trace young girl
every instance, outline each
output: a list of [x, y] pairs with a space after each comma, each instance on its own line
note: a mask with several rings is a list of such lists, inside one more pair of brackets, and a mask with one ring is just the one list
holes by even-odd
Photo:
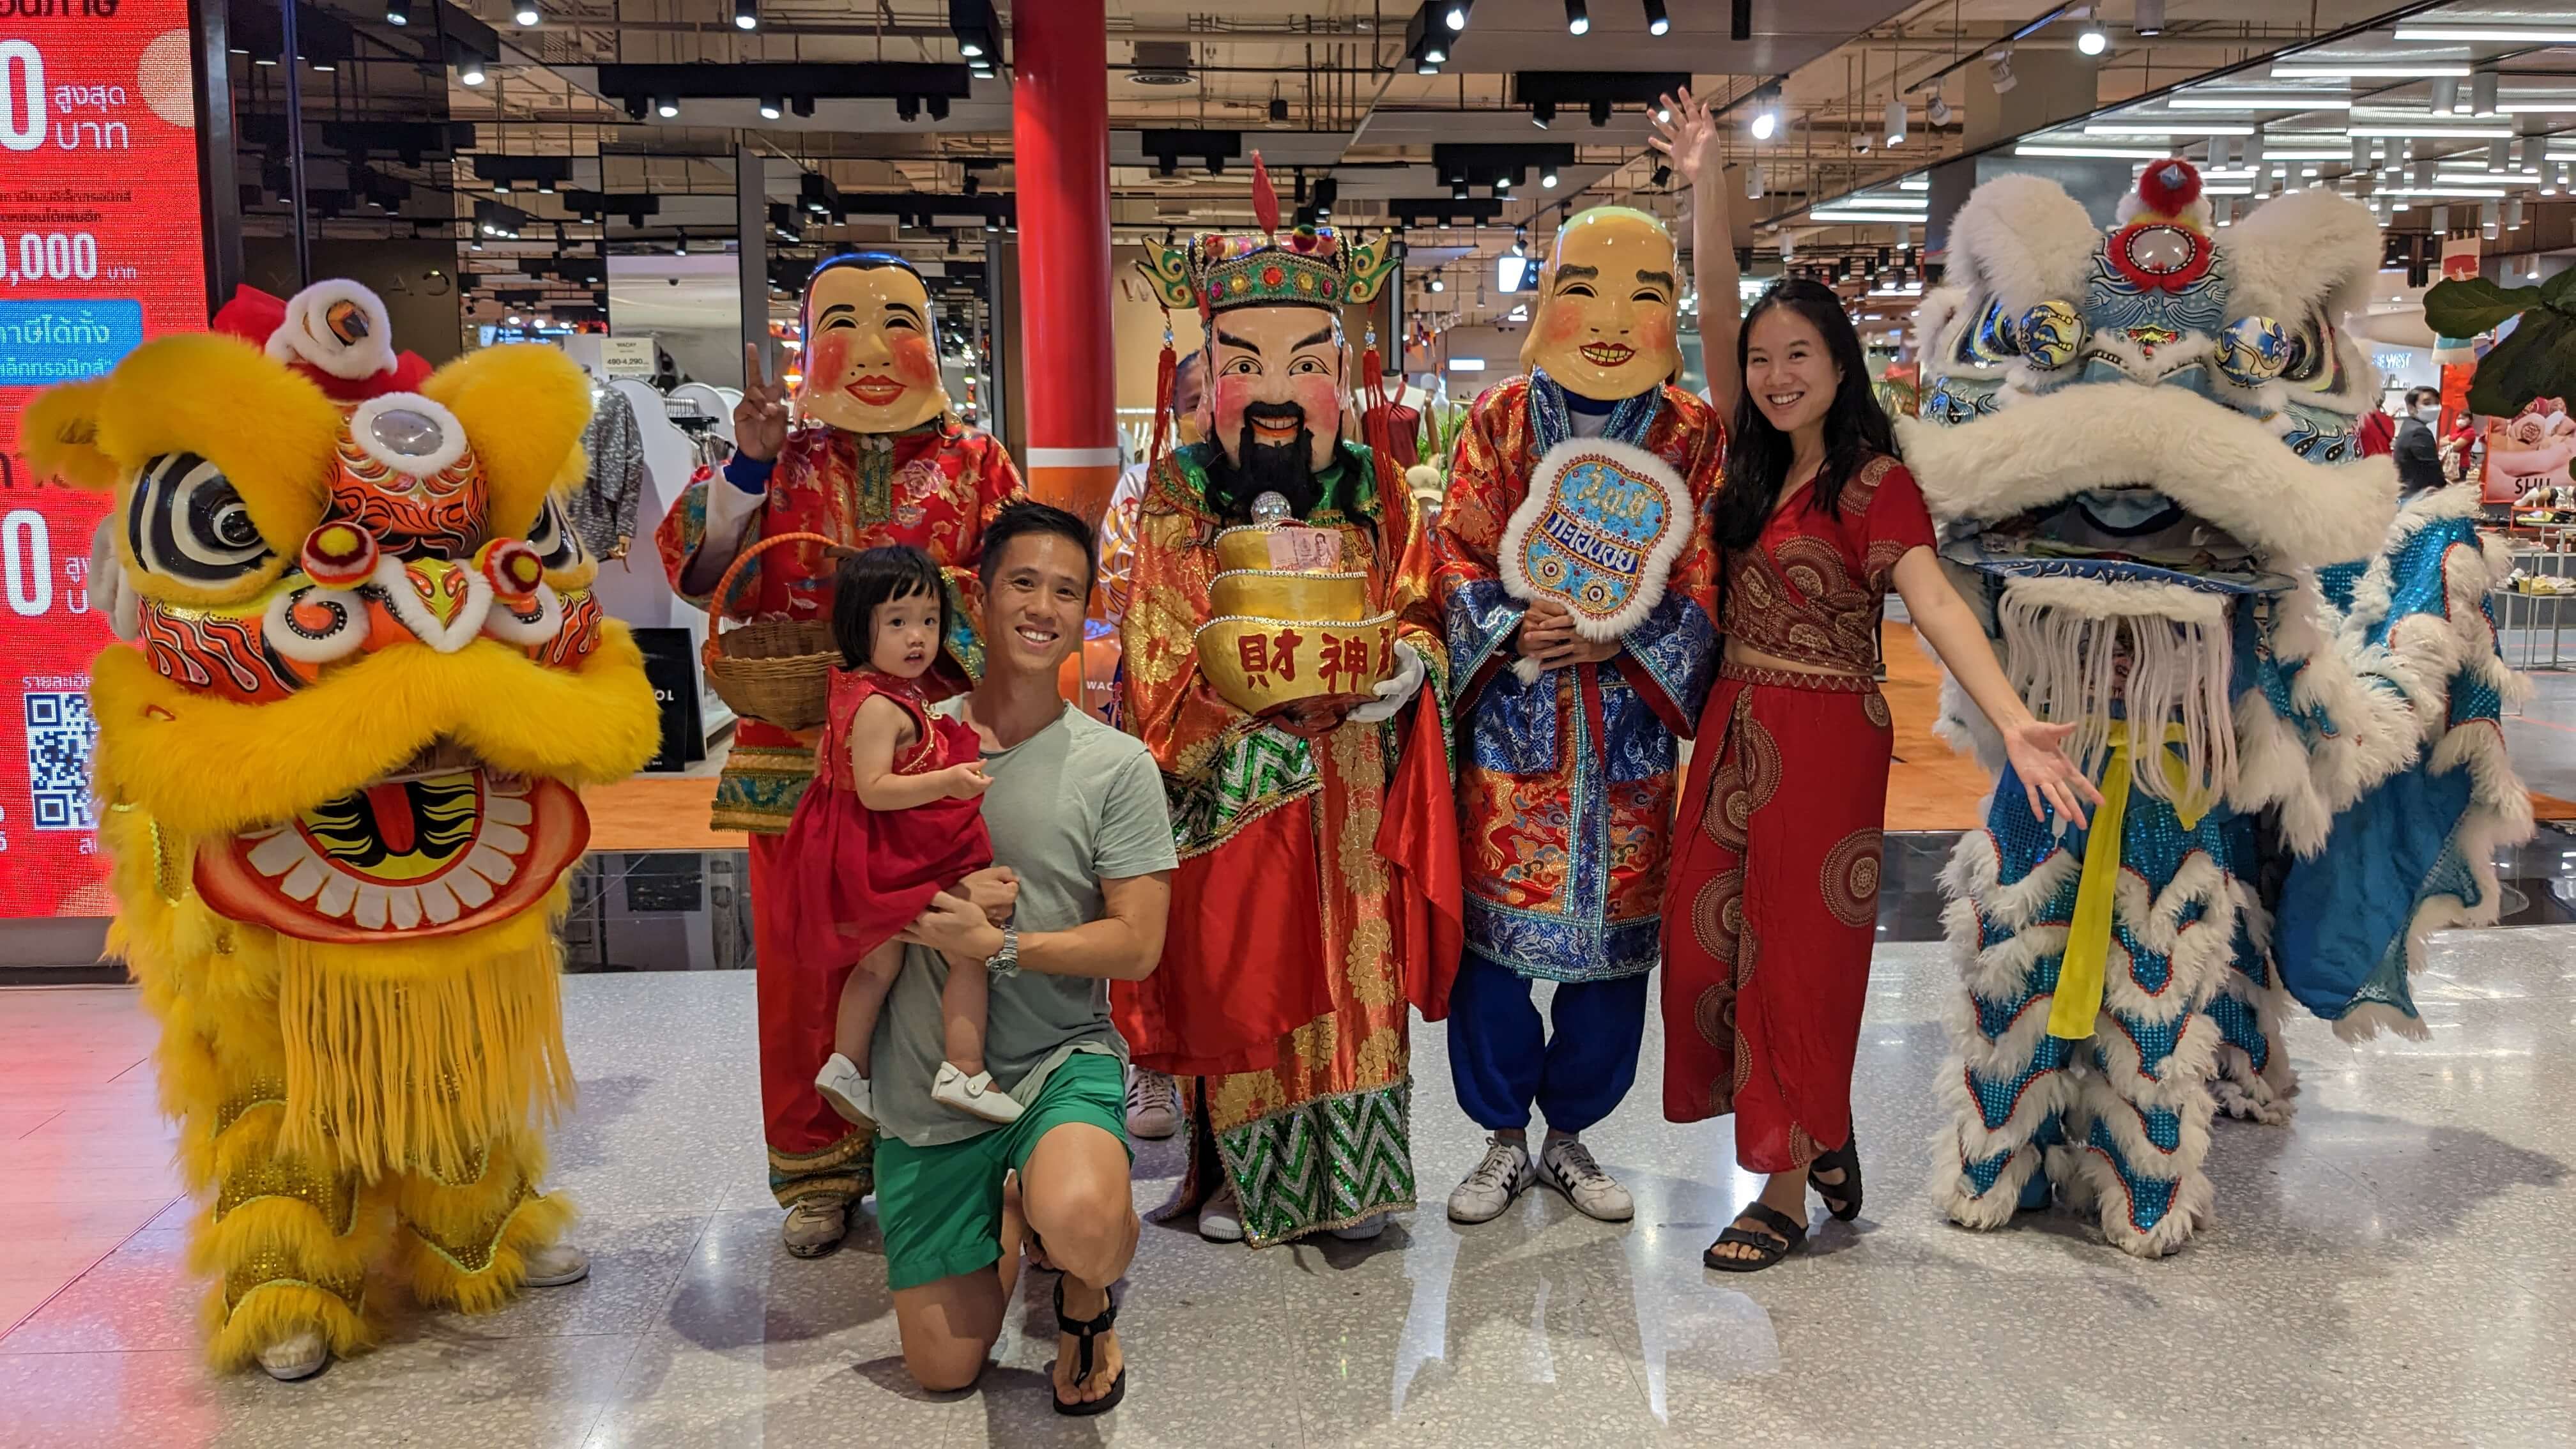
[[1805, 1196], [1812, 1187], [1838, 1220], [1857, 1216], [1864, 1192], [1851, 1123], [1850, 1090], [1873, 944], [1892, 718], [1875, 682], [1881, 605], [1891, 588], [1901, 596], [1916, 627], [2002, 736], [2036, 817], [2044, 800], [2079, 828], [2100, 794], [2061, 749], [2074, 726], [2039, 723], [2009, 686], [1978, 621], [1953, 590], [1934, 551], [1935, 531], [1914, 479], [1896, 459], [1891, 425], [1871, 394], [1863, 350], [1836, 294], [1811, 280], [1777, 283], [1752, 308], [1737, 339], [1741, 386], [1711, 530], [1724, 555], [1722, 667], [1700, 719], [1665, 906], [1666, 1117], [1680, 1122], [1733, 1113], [1739, 1166], [1769, 1177], [1759, 1196], [1702, 1256], [1708, 1268], [1738, 1273], [1770, 1267], [1805, 1240]]
[[[791, 888], [769, 892], [775, 939], [789, 941], [802, 967], [841, 977], [834, 1052], [816, 1078], [817, 1091], [846, 1119], [874, 1121], [866, 1063], [877, 1016], [903, 957], [898, 937], [942, 891], [992, 862], [992, 848], [976, 802], [988, 786], [975, 733], [960, 721], [932, 717], [922, 680], [941, 650], [947, 623], [941, 573], [928, 555], [912, 547], [881, 547], [845, 557], [836, 569], [833, 632], [844, 666], [834, 672], [815, 779], [801, 799], [783, 842]], [[936, 1102], [998, 1123], [1015, 1120], [1022, 1106], [994, 1085], [983, 1064], [987, 979], [981, 971], [951, 971], [942, 995], [944, 1058], [931, 1093]]]

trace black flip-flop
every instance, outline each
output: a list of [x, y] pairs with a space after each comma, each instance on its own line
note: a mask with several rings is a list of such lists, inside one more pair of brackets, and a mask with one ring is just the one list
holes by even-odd
[[[1861, 1165], [1856, 1152], [1856, 1133], [1843, 1147], [1818, 1155], [1811, 1163], [1808, 1173], [1809, 1186], [1825, 1201], [1833, 1218], [1847, 1222], [1856, 1219], [1862, 1209], [1863, 1191]], [[1817, 1180], [1815, 1173], [1819, 1170], [1840, 1171], [1844, 1177], [1840, 1183], [1828, 1184]]]
[[[1805, 1225], [1757, 1200], [1738, 1215], [1761, 1224], [1769, 1234], [1731, 1225], [1703, 1255], [1704, 1266], [1714, 1271], [1738, 1273], [1753, 1272], [1773, 1266], [1802, 1244], [1806, 1237]], [[1717, 1247], [1732, 1244], [1756, 1248], [1762, 1256], [1746, 1257], [1718, 1253]]]
[[[1114, 1329], [1118, 1309], [1113, 1298], [1098, 1317], [1085, 1321], [1075, 1321], [1066, 1316], [1064, 1309], [1064, 1280], [1059, 1277], [1054, 1292], [1054, 1309], [1060, 1333], [1075, 1335], [1078, 1340], [1076, 1385], [1088, 1382], [1094, 1366], [1095, 1342], [1098, 1336]], [[1123, 1398], [1127, 1377], [1124, 1365], [1106, 1394], [1095, 1400], [1070, 1403], [1050, 1392], [1056, 1414], [1072, 1417], [1089, 1417], [1105, 1413], [1117, 1406]]]

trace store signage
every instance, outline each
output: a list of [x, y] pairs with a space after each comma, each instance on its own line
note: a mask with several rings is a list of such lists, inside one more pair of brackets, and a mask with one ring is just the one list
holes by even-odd
[[603, 339], [601, 345], [601, 366], [603, 375], [610, 378], [631, 378], [650, 381], [657, 371], [655, 343], [649, 335], [641, 337], [611, 337]]
[[0, 49], [0, 917], [109, 914], [87, 775], [94, 734], [86, 695], [89, 661], [112, 637], [90, 594], [91, 540], [108, 507], [103, 496], [47, 484], [30, 476], [18, 446], [21, 412], [35, 389], [104, 372], [147, 336], [203, 328], [206, 318], [187, 0], [59, 0], [42, 8], [21, 5]]

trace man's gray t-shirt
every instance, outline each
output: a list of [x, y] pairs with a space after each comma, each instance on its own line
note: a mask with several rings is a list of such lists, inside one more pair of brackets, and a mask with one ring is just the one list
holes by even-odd
[[[1104, 917], [1101, 883], [1176, 869], [1177, 861], [1160, 773], [1145, 745], [1068, 704], [1059, 719], [1015, 747], [983, 756], [992, 783], [980, 801], [998, 865], [1012, 869], [1020, 880], [1014, 923], [1022, 935], [1071, 929]], [[995, 1123], [933, 1103], [928, 1094], [944, 1053], [939, 1001], [949, 968], [938, 952], [909, 946], [872, 1038], [871, 1088], [881, 1130], [910, 1145], [928, 1147], [962, 1141], [995, 1129]], [[1056, 1068], [1077, 1049], [1125, 1058], [1126, 1047], [1110, 1022], [1107, 981], [1023, 972], [990, 983], [985, 1062], [996, 1083], [1029, 1107]], [[963, 699], [944, 702], [934, 712], [963, 719]]]

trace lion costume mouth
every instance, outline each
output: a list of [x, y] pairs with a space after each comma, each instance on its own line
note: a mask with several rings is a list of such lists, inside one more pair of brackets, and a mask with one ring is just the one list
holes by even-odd
[[556, 781], [513, 776], [490, 770], [451, 742], [439, 741], [383, 779], [305, 810], [281, 824], [232, 836], [198, 851], [194, 874], [197, 889], [219, 912], [299, 939], [347, 943], [456, 934], [496, 922], [534, 906], [587, 846], [588, 819], [575, 792]]

